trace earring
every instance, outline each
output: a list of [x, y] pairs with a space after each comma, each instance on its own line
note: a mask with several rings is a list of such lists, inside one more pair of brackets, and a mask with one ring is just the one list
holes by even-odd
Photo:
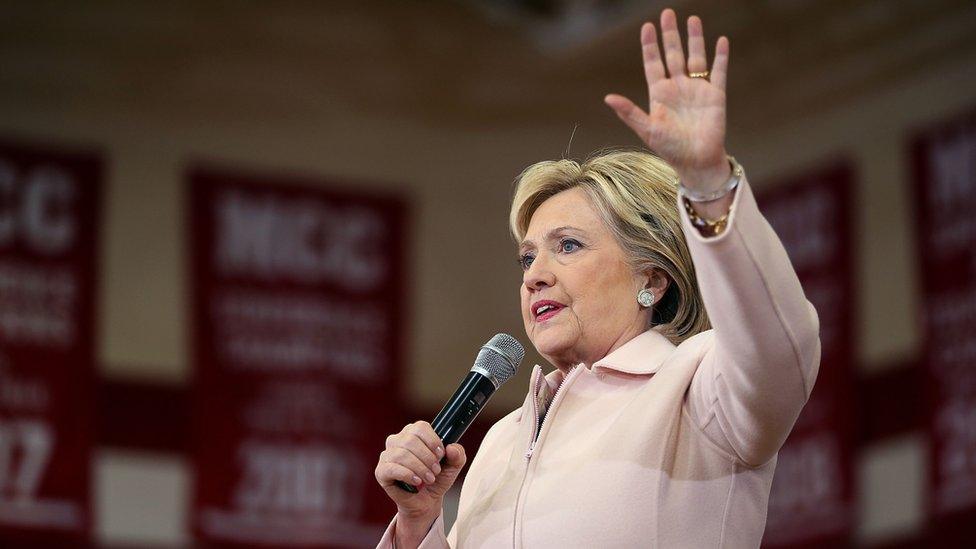
[[646, 288], [642, 288], [637, 294], [637, 300], [639, 304], [643, 307], [649, 307], [654, 304], [655, 298], [654, 293]]

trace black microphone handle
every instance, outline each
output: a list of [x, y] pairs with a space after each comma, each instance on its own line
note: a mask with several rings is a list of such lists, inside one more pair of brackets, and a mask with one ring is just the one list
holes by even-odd
[[[431, 424], [436, 434], [442, 441], [446, 452], [446, 446], [452, 443], [457, 442], [481, 410], [488, 399], [495, 392], [495, 386], [488, 377], [478, 372], [471, 371], [466, 376], [454, 394], [436, 416]], [[411, 493], [417, 493], [417, 487], [398, 480], [394, 483], [402, 489]], [[442, 465], [446, 459], [446, 454], [441, 461]]]

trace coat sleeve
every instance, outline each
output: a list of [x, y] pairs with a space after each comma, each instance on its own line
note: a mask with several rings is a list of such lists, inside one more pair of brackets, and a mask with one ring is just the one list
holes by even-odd
[[702, 297], [713, 328], [688, 393], [685, 404], [691, 418], [708, 437], [746, 466], [757, 467], [773, 458], [786, 439], [810, 393], [817, 375], [820, 359], [819, 321], [815, 310], [805, 297], [796, 274], [781, 242], [759, 210], [748, 182], [744, 177], [737, 189], [726, 230], [716, 237], [703, 237], [691, 224], [679, 197], [679, 209]]
[[[445, 534], [445, 527], [443, 513], [441, 513], [435, 521], [427, 535], [421, 542], [417, 549], [442, 549], [452, 547]], [[396, 527], [397, 517], [395, 516], [384, 533], [383, 536], [377, 545], [377, 549], [394, 549], [395, 527]]]

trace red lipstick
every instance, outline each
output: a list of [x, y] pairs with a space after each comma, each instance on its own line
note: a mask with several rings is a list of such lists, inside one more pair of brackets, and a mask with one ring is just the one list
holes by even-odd
[[537, 322], [543, 322], [553, 317], [561, 311], [566, 306], [558, 302], [550, 300], [540, 300], [532, 304], [531, 309], [533, 316]]

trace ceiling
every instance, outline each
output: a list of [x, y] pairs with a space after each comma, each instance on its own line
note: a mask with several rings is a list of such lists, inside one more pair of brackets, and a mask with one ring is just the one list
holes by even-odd
[[[0, 100], [37, 104], [81, 101], [136, 105], [142, 110], [180, 111], [193, 118], [202, 110], [237, 119], [259, 110], [270, 115], [306, 119], [327, 115], [328, 109], [354, 109], [378, 116], [415, 117], [433, 125], [506, 126], [592, 120], [607, 115], [600, 98], [611, 90], [640, 98], [643, 92], [637, 37], [640, 21], [656, 18], [664, 2], [624, 0], [461, 0], [417, 3], [370, 0], [322, 3], [292, 2], [246, 3], [219, 1], [153, 4], [110, 1], [81, 7], [77, 3], [39, 0], [0, 6]], [[929, 61], [976, 47], [976, 3], [969, 0], [678, 0], [670, 3], [682, 18], [693, 13], [702, 16], [710, 42], [721, 33], [730, 36], [732, 47], [729, 86], [731, 115], [742, 128], [756, 119], [768, 123], [826, 109], [925, 68]]]

